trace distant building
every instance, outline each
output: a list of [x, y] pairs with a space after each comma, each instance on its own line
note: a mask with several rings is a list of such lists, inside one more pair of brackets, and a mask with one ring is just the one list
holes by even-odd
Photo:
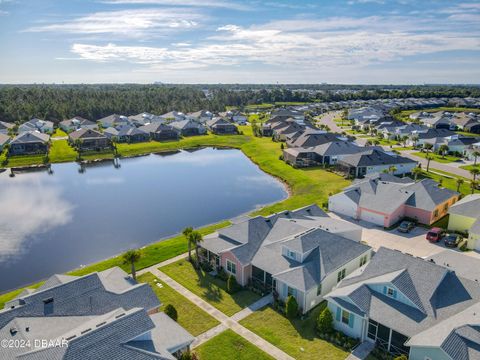
[[83, 118], [79, 116], [76, 116], [72, 118], [67, 120], [64, 120], [59, 123], [59, 127], [67, 133], [76, 130], [83, 128], [95, 130], [98, 130], [98, 125], [94, 122]]
[[51, 134], [54, 130], [54, 126], [53, 122], [39, 119], [35, 118], [32, 119], [24, 123], [19, 126], [18, 131], [19, 134], [25, 132], [37, 131], [43, 133]]
[[72, 145], [79, 146], [81, 150], [85, 151], [92, 150], [98, 151], [106, 149], [111, 148], [111, 141], [103, 134], [95, 130], [87, 129], [79, 129], [69, 134], [69, 140]]
[[13, 139], [10, 143], [9, 153], [12, 155], [43, 154], [45, 154], [48, 152], [50, 136], [46, 134], [36, 131], [26, 131], [28, 132], [23, 132], [13, 138]]

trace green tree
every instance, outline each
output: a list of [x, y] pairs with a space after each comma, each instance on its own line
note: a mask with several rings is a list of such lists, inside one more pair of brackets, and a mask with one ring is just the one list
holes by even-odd
[[393, 175], [397, 170], [397, 169], [398, 168], [393, 165], [392, 165], [388, 168], [388, 172]]
[[285, 311], [287, 318], [291, 319], [295, 318], [298, 314], [298, 305], [297, 301], [295, 297], [291, 295], [290, 294], [287, 298], [285, 305]]
[[429, 155], [431, 154], [427, 152], [426, 157], [425, 157], [427, 161], [426, 173], [427, 172], [429, 172], [429, 169], [430, 163], [433, 157], [431, 156], [433, 155]]
[[178, 314], [176, 309], [172, 304], [168, 304], [165, 306], [164, 313], [167, 315], [172, 319], [175, 321], [177, 321], [178, 317]]
[[130, 264], [131, 268], [132, 277], [136, 280], [136, 274], [135, 263], [139, 261], [141, 257], [142, 256], [140, 251], [138, 250], [132, 249], [123, 254], [123, 263], [126, 264]]
[[203, 237], [201, 233], [198, 231], [194, 230], [188, 235], [189, 241], [194, 248], [196, 257], [197, 264], [198, 266], [199, 260], [199, 255], [198, 251], [200, 243], [203, 241]]
[[412, 173], [414, 176], [414, 180], [417, 181], [418, 175], [422, 174], [422, 169], [418, 166], [413, 169], [412, 168]]
[[227, 279], [227, 292], [230, 293], [234, 293], [237, 289], [237, 284], [238, 286], [236, 279], [234, 275], [230, 274]]
[[475, 190], [478, 186], [479, 185], [478, 181], [474, 180], [472, 180], [470, 184], [471, 190], [471, 194], [474, 194]]
[[449, 148], [446, 144], [442, 144], [439, 148], [439, 152], [441, 153], [442, 157], [442, 158], [446, 158], [445, 157], [448, 152]]
[[456, 186], [457, 184], [456, 191], [458, 192], [460, 191], [460, 187], [464, 182], [464, 180], [460, 178], [457, 178], [456, 181]]
[[402, 354], [403, 355], [397, 356], [393, 359], [395, 360], [408, 360], [408, 357], [406, 355]]
[[328, 307], [325, 307], [325, 308], [319, 315], [317, 319], [317, 330], [322, 334], [327, 334], [332, 332], [333, 330], [333, 317], [331, 312]]
[[475, 151], [471, 154], [474, 156], [474, 166], [478, 165], [477, 164], [477, 158], [480, 157], [480, 153], [479, 151]]
[[474, 182], [476, 179], [476, 178], [480, 172], [480, 169], [474, 168], [469, 171], [472, 176]]
[[192, 244], [190, 240], [190, 234], [192, 233], [193, 229], [192, 227], [186, 227], [182, 232], [182, 233], [185, 237], [187, 241], [188, 249], [188, 258], [190, 262], [192, 261], [191, 254], [191, 246]]

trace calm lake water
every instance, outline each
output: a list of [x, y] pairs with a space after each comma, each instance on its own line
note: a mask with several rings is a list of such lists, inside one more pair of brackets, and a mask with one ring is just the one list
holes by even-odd
[[55, 273], [60, 273], [113, 256], [131, 248], [137, 248], [181, 231], [186, 226], [199, 226], [231, 218], [252, 210], [261, 205], [278, 201], [287, 197], [285, 189], [279, 181], [264, 173], [238, 150], [222, 150], [207, 148], [192, 152], [184, 151], [169, 155], [156, 155], [120, 160], [121, 168], [115, 168], [111, 162], [87, 166], [84, 173], [79, 173], [79, 165], [75, 163], [52, 165], [53, 174], [49, 175], [46, 171], [21, 173], [10, 179], [8, 171], [0, 174], [0, 291], [6, 290], [43, 279]]

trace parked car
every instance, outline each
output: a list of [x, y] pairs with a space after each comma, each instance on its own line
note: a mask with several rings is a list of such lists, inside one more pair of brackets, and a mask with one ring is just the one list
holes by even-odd
[[458, 246], [462, 239], [463, 238], [459, 235], [455, 234], [447, 234], [444, 239], [445, 246], [448, 247], [454, 248]]
[[435, 242], [435, 243], [441, 240], [444, 235], [444, 230], [440, 228], [436, 227], [433, 227], [426, 235], [426, 239], [430, 241], [431, 242]]
[[409, 233], [411, 230], [415, 228], [415, 224], [413, 222], [407, 221], [402, 221], [399, 226], [398, 225], [397, 231], [404, 233]]

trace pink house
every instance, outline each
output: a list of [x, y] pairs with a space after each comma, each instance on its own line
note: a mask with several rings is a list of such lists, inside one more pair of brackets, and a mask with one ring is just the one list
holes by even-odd
[[409, 178], [401, 178], [388, 174], [382, 173], [368, 176], [364, 179], [358, 180], [344, 191], [329, 198], [329, 210], [341, 214], [357, 219], [367, 221], [385, 227], [389, 227], [405, 218], [415, 219], [419, 223], [430, 225], [446, 215], [450, 206], [459, 200], [459, 194], [454, 191], [440, 187], [434, 180], [426, 179], [416, 182]]

